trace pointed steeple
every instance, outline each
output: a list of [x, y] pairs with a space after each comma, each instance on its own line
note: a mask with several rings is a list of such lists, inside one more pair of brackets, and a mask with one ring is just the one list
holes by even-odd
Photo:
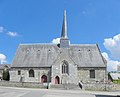
[[60, 48], [69, 48], [69, 41], [67, 33], [67, 25], [66, 14], [66, 10], [64, 10], [64, 15], [62, 27], [61, 37], [60, 42]]
[[67, 31], [67, 25], [66, 14], [66, 10], [64, 10], [64, 16], [63, 20], [62, 29], [61, 38], [68, 38]]

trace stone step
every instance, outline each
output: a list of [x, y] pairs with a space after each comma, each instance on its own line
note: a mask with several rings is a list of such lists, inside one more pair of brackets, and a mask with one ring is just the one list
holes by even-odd
[[56, 85], [50, 85], [50, 88], [52, 89], [56, 88], [54, 89], [78, 89], [76, 90], [80, 89], [79, 85], [73, 84], [58, 84]]

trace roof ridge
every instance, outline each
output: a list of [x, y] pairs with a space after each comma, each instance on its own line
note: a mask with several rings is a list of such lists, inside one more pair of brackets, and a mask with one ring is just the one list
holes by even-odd
[[58, 44], [48, 43], [31, 43], [27, 44], [18, 44], [21, 45], [56, 45]]
[[97, 45], [95, 44], [70, 44], [70, 46], [74, 46], [85, 45]]

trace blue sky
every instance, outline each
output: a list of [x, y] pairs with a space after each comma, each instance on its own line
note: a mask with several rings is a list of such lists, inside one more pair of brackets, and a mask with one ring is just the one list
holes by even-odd
[[25, 43], [51, 43], [52, 40], [56, 38], [60, 37], [62, 26], [63, 16], [63, 12], [65, 8], [67, 12], [68, 34], [71, 44], [94, 44], [98, 43], [100, 48], [103, 55], [108, 61], [108, 65], [109, 70], [116, 69], [116, 65], [120, 65], [120, 49], [119, 51], [120, 45], [120, 0], [0, 0], [0, 53], [0, 57], [2, 61], [2, 63], [11, 63], [15, 54], [17, 48], [20, 43], [24, 44]]

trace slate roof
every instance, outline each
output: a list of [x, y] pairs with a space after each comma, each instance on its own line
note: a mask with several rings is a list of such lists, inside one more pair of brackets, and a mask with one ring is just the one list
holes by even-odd
[[[60, 48], [55, 44], [20, 44], [18, 48], [15, 56], [12, 63], [11, 67], [51, 67], [57, 59], [62, 52], [62, 48]], [[74, 62], [74, 63], [78, 65], [78, 67], [106, 67], [106, 63], [100, 52], [99, 48], [97, 44], [72, 44], [74, 45], [69, 45], [71, 46], [67, 49], [69, 53], [68, 53], [70, 57], [71, 57]]]
[[6, 68], [10, 68], [10, 64], [0, 64], [0, 70], [2, 70]]
[[120, 79], [120, 73], [110, 73], [110, 75], [113, 80], [117, 80]]

